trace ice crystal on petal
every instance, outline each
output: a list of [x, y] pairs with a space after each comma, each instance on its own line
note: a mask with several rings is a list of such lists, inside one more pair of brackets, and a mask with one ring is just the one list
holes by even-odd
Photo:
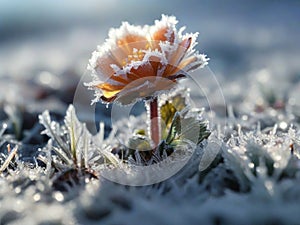
[[[115, 101], [122, 104], [129, 104], [138, 100], [153, 96], [157, 96], [162, 89], [163, 84], [160, 86], [154, 83], [155, 89], [151, 91], [147, 91], [148, 86], [141, 84], [141, 78], [146, 84], [153, 77], [160, 77], [171, 82], [176, 85], [178, 79], [186, 76], [186, 72], [191, 71], [206, 65], [208, 60], [205, 55], [195, 52], [196, 40], [198, 33], [181, 35], [184, 29], [182, 28], [177, 31], [176, 27], [177, 21], [174, 16], [170, 16], [162, 15], [162, 20], [156, 20], [154, 25], [145, 27], [131, 25], [124, 21], [119, 29], [111, 29], [109, 32], [109, 37], [102, 46], [98, 46], [98, 50], [93, 53], [89, 63], [88, 68], [92, 72], [93, 82], [86, 84], [89, 88], [95, 90], [95, 98], [92, 103], [99, 101], [100, 99], [105, 102], [110, 102]], [[134, 89], [134, 82], [145, 89], [147, 94], [140, 94], [144, 91], [140, 89], [135, 89], [136, 96], [128, 96], [129, 100], [125, 101], [127, 94], [134, 92], [127, 89]], [[163, 90], [166, 91], [172, 89], [172, 86]], [[117, 98], [122, 95], [124, 98]]]

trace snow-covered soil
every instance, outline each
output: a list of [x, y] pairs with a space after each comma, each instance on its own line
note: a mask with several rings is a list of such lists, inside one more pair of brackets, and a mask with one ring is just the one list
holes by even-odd
[[[172, 7], [167, 4], [159, 6], [159, 2], [149, 3], [146, 15], [140, 12], [134, 1], [130, 1], [134, 14], [121, 8], [118, 1], [108, 4], [109, 12], [116, 10], [115, 19], [99, 6], [90, 11], [75, 4], [71, 8], [72, 12], [68, 17], [63, 13], [64, 5], [57, 12], [52, 2], [47, 5], [51, 13], [45, 15], [44, 23], [51, 28], [45, 29], [36, 21], [40, 14], [28, 7], [18, 11], [19, 17], [6, 13], [5, 26], [0, 26], [2, 35], [0, 47], [0, 168], [19, 146], [11, 164], [0, 173], [0, 224], [173, 224], [203, 224], [207, 225], [228, 224], [300, 224], [299, 204], [300, 198], [300, 96], [299, 13], [299, 5], [297, 1], [278, 2], [268, 1], [240, 4], [232, 0], [231, 5], [221, 6], [214, 2], [203, 1], [203, 8], [197, 0], [185, 4], [175, 1]], [[81, 77], [87, 78], [86, 66], [92, 51], [105, 39], [108, 27], [119, 26], [121, 20], [127, 19], [136, 24], [148, 22], [160, 17], [161, 13], [175, 14], [182, 25], [188, 25], [189, 31], [199, 31], [200, 49], [211, 58], [209, 68], [202, 72], [192, 74], [201, 85], [201, 91], [191, 87], [191, 97], [200, 106], [205, 107], [204, 117], [210, 121], [211, 136], [198, 146], [190, 159], [178, 173], [160, 183], [141, 187], [127, 186], [111, 182], [101, 175], [101, 166], [92, 168], [100, 175], [98, 180], [94, 178], [92, 171], [80, 171], [80, 175], [86, 179], [82, 183], [74, 173], [53, 175], [55, 168], [64, 168], [68, 162], [61, 163], [47, 154], [48, 136], [39, 134], [45, 129], [37, 116], [49, 109], [51, 120], [63, 125], [68, 105], [74, 103], [81, 129], [80, 122], [101, 121], [105, 124], [103, 134], [109, 138], [111, 120], [110, 107], [97, 104], [96, 119], [87, 99], [91, 99], [92, 92], [75, 92], [82, 87]], [[100, 165], [101, 157], [86, 154], [87, 158], [95, 165]], [[18, 25], [23, 27], [27, 25], [33, 33], [16, 33]], [[0, 12], [14, 8], [12, 4], [0, 8]], [[66, 185], [62, 185], [68, 175], [74, 180]], [[66, 21], [59, 28], [55, 25], [59, 19]], [[68, 132], [52, 124], [62, 135]], [[34, 12], [27, 18], [23, 11]], [[91, 22], [101, 18], [101, 23]], [[102, 151], [109, 151], [103, 144]], [[90, 6], [98, 5], [92, 0]], [[98, 9], [103, 13], [97, 17]], [[10, 23], [14, 29], [8, 29]], [[10, 143], [10, 152], [6, 145]], [[111, 162], [117, 162], [108, 157]], [[102, 134], [96, 137], [101, 139]]]

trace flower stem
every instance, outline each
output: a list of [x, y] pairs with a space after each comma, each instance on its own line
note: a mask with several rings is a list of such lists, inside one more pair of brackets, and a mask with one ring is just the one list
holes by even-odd
[[158, 98], [156, 97], [151, 100], [150, 99], [149, 105], [150, 127], [149, 132], [150, 130], [150, 136], [155, 146], [156, 147], [157, 147], [160, 141], [160, 116], [158, 102]]

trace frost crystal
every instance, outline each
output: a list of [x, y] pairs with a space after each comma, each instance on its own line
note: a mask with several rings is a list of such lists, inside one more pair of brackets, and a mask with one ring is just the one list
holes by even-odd
[[[77, 179], [84, 179], [86, 176], [96, 178], [97, 176], [94, 171], [99, 169], [102, 164], [110, 163], [114, 165], [118, 165], [118, 160], [112, 153], [108, 152], [104, 144], [98, 142], [104, 139], [103, 125], [99, 133], [94, 137], [90, 134], [85, 125], [78, 120], [74, 107], [70, 105], [66, 113], [64, 121], [64, 125], [61, 125], [57, 122], [51, 120], [49, 112], [46, 111], [39, 116], [40, 123], [46, 128], [42, 133], [48, 135], [50, 139], [47, 146], [43, 150], [46, 154], [51, 155], [51, 159], [50, 159], [40, 154], [40, 160], [44, 161], [46, 165], [48, 160], [51, 160], [56, 170], [60, 171], [60, 173], [54, 177], [54, 185], [58, 182], [64, 183], [69, 181], [68, 180], [64, 180], [66, 176], [71, 178], [75, 184]], [[97, 144], [93, 144], [97, 136]], [[51, 154], [52, 150], [55, 154]]]
[[[156, 20], [154, 25], [145, 27], [131, 25], [127, 22], [123, 22], [120, 28], [109, 30], [109, 37], [102, 46], [98, 46], [98, 50], [92, 53], [92, 57], [89, 62], [88, 68], [91, 72], [93, 77], [93, 81], [86, 85], [95, 91], [95, 98], [92, 103], [99, 101], [101, 99], [105, 102], [109, 102], [116, 101], [123, 104], [128, 104], [144, 98], [157, 96], [158, 92], [170, 90], [173, 86], [169, 86], [164, 89], [164, 85], [158, 85], [156, 82], [166, 83], [163, 80], [168, 80], [175, 85], [178, 78], [185, 77], [186, 73], [206, 65], [208, 60], [205, 55], [197, 53], [194, 48], [197, 44], [196, 40], [198, 33], [182, 35], [184, 28], [176, 29], [177, 19], [173, 16], [162, 15], [162, 20]], [[152, 79], [156, 77], [162, 78], [160, 80]], [[135, 92], [135, 97], [129, 94]], [[144, 85], [150, 83], [154, 82], [152, 85]], [[152, 90], [151, 86], [156, 86]], [[142, 93], [146, 90], [146, 94]]]

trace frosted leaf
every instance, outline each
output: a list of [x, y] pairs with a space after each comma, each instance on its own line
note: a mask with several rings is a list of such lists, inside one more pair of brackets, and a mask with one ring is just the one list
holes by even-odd
[[118, 168], [122, 167], [122, 163], [120, 159], [115, 156], [115, 155], [111, 153], [110, 148], [106, 148], [102, 149], [98, 149], [100, 154], [104, 157], [104, 163], [107, 164], [111, 164], [117, 168]]
[[40, 116], [39, 114], [39, 121], [45, 128], [45, 130], [41, 132], [41, 134], [45, 134], [54, 140], [60, 147], [68, 157], [71, 157], [71, 155], [68, 147], [61, 137], [62, 131], [59, 124], [56, 122], [51, 120], [50, 116], [49, 111], [45, 110]]
[[277, 125], [274, 126], [259, 132], [252, 131], [243, 133], [239, 127], [236, 137], [234, 134], [228, 141], [229, 149], [223, 152], [226, 165], [231, 169], [239, 181], [240, 185], [245, 190], [251, 186], [262, 185], [267, 192], [270, 192], [270, 186], [267, 185], [270, 181], [277, 182], [284, 177], [294, 177], [299, 168], [297, 165], [299, 162], [299, 158], [292, 156], [293, 143], [295, 139], [295, 133], [293, 129], [289, 129], [287, 133], [278, 131]]
[[76, 116], [74, 106], [70, 105], [66, 113], [65, 120], [64, 118], [65, 125], [68, 131], [69, 138], [70, 144], [69, 142], [71, 153], [73, 158], [80, 167], [81, 162], [81, 158], [83, 158], [81, 154], [81, 151], [85, 152], [85, 145], [89, 145], [84, 143], [89, 141], [85, 139], [87, 139], [87, 133], [83, 124], [80, 123]]
[[[94, 160], [95, 160], [97, 155], [95, 149], [92, 145], [92, 136], [87, 129], [86, 126], [79, 121], [76, 115], [75, 109], [71, 104], [66, 113], [64, 121], [64, 125], [60, 125], [56, 122], [51, 120], [48, 110], [39, 116], [40, 122], [45, 127], [45, 131], [41, 132], [47, 134], [51, 139], [53, 143], [52, 150], [57, 154], [58, 158], [53, 156], [54, 163], [61, 169], [66, 168], [80, 167], [78, 168], [89, 168]], [[62, 159], [62, 163], [58, 162]]]
[[216, 158], [221, 151], [221, 145], [220, 141], [216, 140], [209, 140], [207, 145], [204, 150], [203, 155], [200, 161], [199, 166], [199, 170], [200, 172], [206, 170], [210, 165]]
[[[61, 174], [53, 178], [58, 186], [60, 181], [63, 177], [67, 177], [66, 173], [71, 173], [68, 176], [75, 176], [74, 172], [82, 175], [86, 174], [88, 176], [96, 176], [92, 173], [88, 172], [89, 171], [95, 170], [99, 171], [107, 165], [112, 165], [115, 167], [120, 167], [120, 161], [116, 156], [111, 153], [110, 136], [109, 140], [104, 141], [104, 123], [100, 124], [100, 132], [94, 136], [88, 131], [85, 124], [79, 121], [76, 115], [75, 109], [71, 104], [66, 112], [63, 125], [59, 125], [57, 122], [51, 121], [49, 113], [47, 111], [40, 115], [40, 121], [47, 129], [43, 132], [50, 136], [49, 144], [50, 142], [54, 143], [43, 149], [47, 152], [52, 151], [57, 155], [51, 155], [53, 164], [57, 170], [61, 171]], [[62, 149], [60, 142], [64, 144]]]
[[228, 148], [223, 151], [223, 155], [226, 166], [231, 169], [238, 180], [241, 190], [244, 191], [248, 190], [249, 186], [249, 181], [254, 179], [254, 175], [252, 173], [249, 165], [251, 165], [249, 160], [244, 160], [246, 159], [242, 157], [244, 156], [238, 153], [239, 149], [235, 148], [229, 149]]

